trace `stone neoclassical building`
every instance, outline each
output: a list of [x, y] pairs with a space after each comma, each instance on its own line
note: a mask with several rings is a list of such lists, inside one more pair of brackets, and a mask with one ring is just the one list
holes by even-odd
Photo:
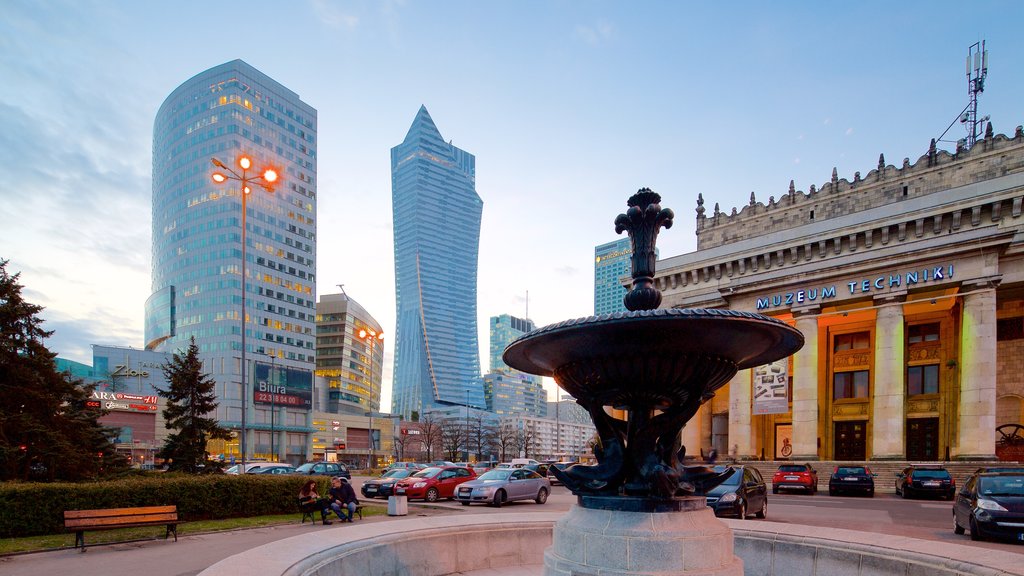
[[794, 189], [765, 204], [754, 200], [738, 211], [706, 213], [702, 198], [697, 199], [697, 251], [659, 261], [656, 282], [664, 297], [662, 307], [700, 307], [756, 311], [791, 323], [807, 337], [804, 348], [780, 365], [742, 371], [708, 403], [684, 430], [684, 444], [749, 457], [837, 460], [966, 460], [995, 458], [999, 425], [1024, 423], [1024, 136], [1019, 126], [1013, 138], [992, 134], [990, 124], [985, 138], [968, 151], [936, 151], [934, 141], [925, 157], [893, 167], [880, 158], [877, 169], [849, 181], [832, 175], [831, 181], [806, 193]]

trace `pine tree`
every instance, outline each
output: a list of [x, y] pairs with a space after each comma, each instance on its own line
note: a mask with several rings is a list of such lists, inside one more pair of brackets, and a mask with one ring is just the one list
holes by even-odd
[[9, 275], [6, 268], [8, 261], [0, 259], [0, 479], [23, 479], [74, 480], [91, 479], [127, 468], [125, 459], [117, 455], [113, 441], [117, 430], [100, 425], [98, 420], [103, 413], [86, 405], [96, 385], [86, 385], [79, 379], [58, 372], [54, 360], [55, 356], [42, 342], [53, 333], [42, 329], [42, 320], [38, 315], [44, 308], [23, 300], [18, 274]]
[[216, 419], [207, 415], [214, 413], [218, 405], [215, 394], [215, 381], [202, 371], [202, 364], [199, 358], [199, 349], [193, 337], [184, 353], [175, 353], [173, 357], [162, 369], [168, 384], [168, 389], [158, 389], [158, 394], [167, 399], [167, 405], [163, 412], [167, 429], [177, 431], [169, 434], [158, 456], [170, 460], [169, 469], [194, 473], [215, 467], [219, 469], [219, 464], [207, 460], [207, 442], [211, 439], [230, 439], [230, 431], [218, 425]]

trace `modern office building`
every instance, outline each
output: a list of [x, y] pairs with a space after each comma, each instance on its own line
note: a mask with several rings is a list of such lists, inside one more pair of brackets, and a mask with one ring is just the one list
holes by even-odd
[[563, 422], [550, 418], [543, 418], [527, 416], [516, 416], [502, 419], [502, 423], [516, 431], [520, 452], [517, 456], [528, 457], [540, 460], [585, 461], [593, 459], [592, 442], [596, 433], [596, 429], [592, 422], [585, 423]]
[[484, 374], [484, 387], [487, 411], [492, 412], [501, 417], [517, 415], [525, 415], [543, 418], [547, 416], [547, 394], [538, 378], [518, 371], [499, 371]]
[[393, 412], [407, 419], [431, 409], [456, 405], [481, 407], [485, 405], [480, 369], [477, 329], [477, 276], [480, 227], [483, 204], [475, 189], [475, 156], [444, 141], [425, 107], [421, 106], [403, 142], [391, 150], [396, 295], [397, 308], [393, 381]]
[[491, 372], [519, 373], [529, 377], [533, 381], [539, 384], [541, 380], [540, 376], [525, 374], [513, 369], [505, 364], [502, 358], [505, 348], [512, 342], [521, 336], [535, 329], [535, 325], [532, 320], [519, 318], [505, 314], [490, 317], [490, 337], [489, 348], [490, 362], [489, 366]]
[[795, 355], [774, 365], [741, 371], [704, 406], [682, 433], [690, 454], [712, 447], [741, 458], [910, 461], [1009, 459], [1007, 436], [1017, 436], [1024, 414], [1024, 250], [1024, 132], [1019, 126], [1013, 137], [992, 134], [990, 125], [986, 137], [968, 150], [938, 151], [933, 140], [926, 155], [894, 167], [880, 157], [877, 168], [848, 180], [833, 173], [830, 181], [805, 193], [794, 188], [765, 204], [754, 200], [736, 212], [707, 214], [698, 199], [697, 251], [659, 261], [655, 284], [663, 293], [663, 307], [700, 307], [758, 312], [785, 321], [802, 332], [807, 342]]
[[317, 303], [316, 328], [316, 376], [324, 378], [326, 401], [322, 408], [325, 413], [364, 415], [369, 412], [379, 412], [384, 358], [384, 333], [379, 323], [357, 302], [343, 293], [322, 295]]
[[[240, 431], [245, 413], [247, 457], [272, 457], [271, 448], [293, 460], [305, 459], [310, 450], [315, 314], [317, 112], [295, 93], [243, 61], [235, 60], [202, 72], [175, 89], [159, 108], [153, 128], [152, 293], [146, 304], [145, 329], [146, 349], [169, 352], [183, 349], [193, 337], [199, 347], [204, 369], [216, 382], [217, 418], [222, 425]], [[212, 179], [214, 158], [241, 176], [240, 156], [246, 155], [252, 162], [247, 178], [272, 167], [279, 176], [271, 193], [253, 184], [243, 204], [240, 182], [232, 179], [217, 185]], [[240, 456], [239, 438], [210, 450]], [[279, 394], [257, 390], [272, 378]], [[247, 364], [243, 383], [242, 357], [243, 339]]]
[[[622, 278], [631, 276], [631, 263], [632, 249], [629, 237], [625, 237], [618, 240], [600, 245], [595, 248], [594, 283], [594, 315], [600, 315], [628, 311], [624, 304], [624, 300], [627, 290], [622, 283]], [[658, 253], [656, 248], [656, 258]]]

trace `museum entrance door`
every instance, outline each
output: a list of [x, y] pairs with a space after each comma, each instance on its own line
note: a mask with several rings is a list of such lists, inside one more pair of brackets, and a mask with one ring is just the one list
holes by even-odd
[[939, 435], [939, 418], [915, 418], [907, 420], [906, 435], [906, 455], [908, 460], [915, 461], [937, 461], [939, 457], [939, 449], [938, 445]]
[[846, 461], [861, 461], [866, 460], [866, 421], [845, 421], [834, 423], [834, 459]]

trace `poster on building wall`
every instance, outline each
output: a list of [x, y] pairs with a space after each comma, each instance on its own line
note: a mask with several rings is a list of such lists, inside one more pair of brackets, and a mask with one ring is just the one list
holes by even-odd
[[777, 424], [775, 428], [775, 459], [782, 459], [789, 458], [792, 454], [792, 424]]
[[312, 409], [312, 387], [313, 375], [312, 371], [270, 364], [256, 363], [254, 370], [254, 403], [259, 404], [283, 406], [308, 409]]
[[772, 363], [756, 367], [753, 371], [753, 404], [752, 411], [753, 415], [770, 414], [780, 414], [789, 412], [789, 390], [788, 357]]

